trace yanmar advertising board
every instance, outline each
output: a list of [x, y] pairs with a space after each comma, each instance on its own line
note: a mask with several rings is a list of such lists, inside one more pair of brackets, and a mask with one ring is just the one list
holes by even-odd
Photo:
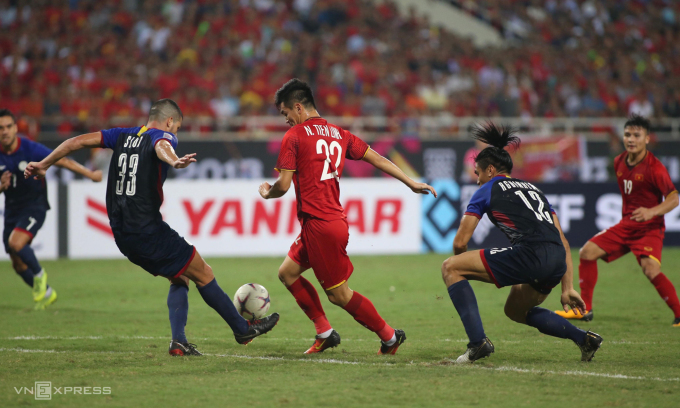
[[[295, 194], [292, 188], [283, 198], [267, 200], [260, 198], [257, 190], [262, 180], [202, 181], [171, 180], [164, 184], [164, 201], [161, 212], [165, 221], [196, 248], [203, 256], [284, 256], [300, 232], [300, 225], [296, 216]], [[341, 187], [341, 202], [345, 208], [350, 234], [348, 254], [367, 254], [418, 253], [421, 249], [421, 198], [396, 180], [365, 179], [361, 180], [343, 180]], [[68, 252], [69, 258], [107, 258], [122, 257], [116, 246], [109, 226], [105, 202], [105, 185], [77, 181], [69, 183], [68, 192], [69, 213]]]

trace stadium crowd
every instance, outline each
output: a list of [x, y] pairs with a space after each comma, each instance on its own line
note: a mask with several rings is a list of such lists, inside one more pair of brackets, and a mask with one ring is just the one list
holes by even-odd
[[[292, 76], [312, 82], [320, 112], [328, 116], [415, 115], [562, 117], [624, 116], [633, 111], [652, 117], [680, 117], [680, 2], [668, 0], [513, 0], [449, 1], [502, 30], [508, 47], [476, 49], [470, 40], [429, 24], [429, 20], [412, 12], [407, 16], [400, 15], [394, 3], [360, 0], [39, 0], [32, 1], [0, 0], [1, 104], [24, 116], [53, 118], [56, 129], [67, 132], [101, 126], [109, 117], [144, 117], [152, 101], [166, 96], [177, 100], [187, 117], [228, 117], [277, 114], [272, 103], [275, 90]], [[564, 50], [575, 56], [565, 60]]]

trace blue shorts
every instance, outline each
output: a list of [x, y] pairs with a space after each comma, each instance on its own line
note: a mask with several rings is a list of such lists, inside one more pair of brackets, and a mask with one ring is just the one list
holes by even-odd
[[563, 245], [559, 245], [552, 243], [533, 243], [513, 246], [514, 247], [485, 249], [480, 250], [480, 255], [486, 270], [498, 288], [519, 284], [528, 284], [542, 294], [549, 294], [553, 288], [559, 284], [567, 268], [566, 263], [566, 253]]
[[178, 277], [184, 273], [193, 259], [196, 253], [194, 246], [190, 244], [166, 223], [162, 222], [153, 233], [136, 234], [113, 230], [115, 242], [122, 254], [126, 256], [129, 260], [155, 276], [161, 276], [169, 278]]
[[45, 221], [47, 209], [38, 207], [33, 209], [29, 207], [16, 212], [16, 214], [9, 214], [5, 210], [3, 241], [5, 248], [5, 252], [10, 253], [8, 240], [13, 230], [18, 230], [31, 236], [31, 240], [35, 237]]

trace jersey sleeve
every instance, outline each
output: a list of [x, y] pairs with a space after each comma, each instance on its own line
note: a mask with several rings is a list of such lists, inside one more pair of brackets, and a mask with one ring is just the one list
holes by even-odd
[[299, 145], [299, 139], [297, 133], [291, 130], [286, 133], [283, 139], [275, 170], [279, 171], [297, 171], [297, 157]]
[[170, 142], [171, 146], [176, 150], [178, 143], [178, 138], [173, 134], [168, 132], [158, 131], [149, 132], [152, 142], [153, 146], [155, 147], [157, 143], [163, 140]]
[[100, 144], [102, 148], [108, 148], [112, 149], [115, 147], [117, 140], [119, 136], [123, 131], [128, 130], [125, 128], [114, 128], [110, 129], [106, 129], [100, 131], [102, 137]]
[[486, 183], [475, 192], [470, 201], [468, 205], [466, 210], [465, 215], [476, 216], [479, 220], [485, 214], [490, 204], [491, 190], [491, 183]]
[[676, 191], [676, 189], [665, 166], [660, 162], [658, 162], [654, 169], [653, 175], [654, 179], [654, 183], [661, 193], [665, 197], [672, 193]]
[[347, 159], [354, 160], [361, 160], [366, 154], [368, 152], [369, 146], [368, 144], [358, 137], [349, 132], [347, 132], [349, 139], [347, 144], [347, 148], [345, 156]]
[[30, 145], [32, 146], [31, 151], [31, 161], [37, 162], [41, 161], [50, 154], [52, 150], [45, 146], [39, 143], [34, 142]]

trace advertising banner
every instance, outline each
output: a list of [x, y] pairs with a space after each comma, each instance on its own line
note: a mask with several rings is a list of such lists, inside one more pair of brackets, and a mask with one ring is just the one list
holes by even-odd
[[[263, 200], [256, 191], [263, 180], [202, 181], [170, 180], [164, 186], [165, 199], [161, 211], [165, 221], [205, 256], [284, 256], [301, 231], [296, 215], [295, 193], [292, 189], [283, 197], [275, 200]], [[396, 180], [365, 179], [361, 180], [342, 180], [341, 201], [345, 209], [350, 233], [348, 254], [418, 253], [421, 249], [421, 198]], [[69, 184], [69, 213], [68, 250], [70, 258], [108, 258], [121, 257], [113, 239], [106, 212], [105, 199], [105, 185], [76, 181]]]
[[[597, 233], [618, 223], [621, 218], [622, 200], [618, 185], [613, 183], [570, 183], [560, 184], [536, 183], [535, 185], [543, 191], [557, 214], [566, 237], [572, 247], [581, 247]], [[452, 181], [440, 181], [432, 183], [441, 196], [436, 200], [426, 196], [423, 201], [423, 250], [428, 251], [451, 253], [453, 240], [470, 198], [479, 187], [475, 185], [458, 185]], [[478, 225], [469, 244], [469, 248], [508, 247], [509, 241], [488, 219], [486, 214]], [[665, 215], [666, 232], [664, 246], [680, 246], [680, 206]]]
[[[58, 190], [56, 184], [48, 185], [48, 198], [51, 208], [47, 213], [44, 223], [32, 242], [31, 246], [34, 250], [37, 258], [40, 260], [58, 259], [58, 203]], [[0, 199], [0, 221], [4, 226], [4, 219], [5, 199]], [[5, 253], [4, 246], [1, 251], [0, 260], [9, 260], [9, 255]]]

